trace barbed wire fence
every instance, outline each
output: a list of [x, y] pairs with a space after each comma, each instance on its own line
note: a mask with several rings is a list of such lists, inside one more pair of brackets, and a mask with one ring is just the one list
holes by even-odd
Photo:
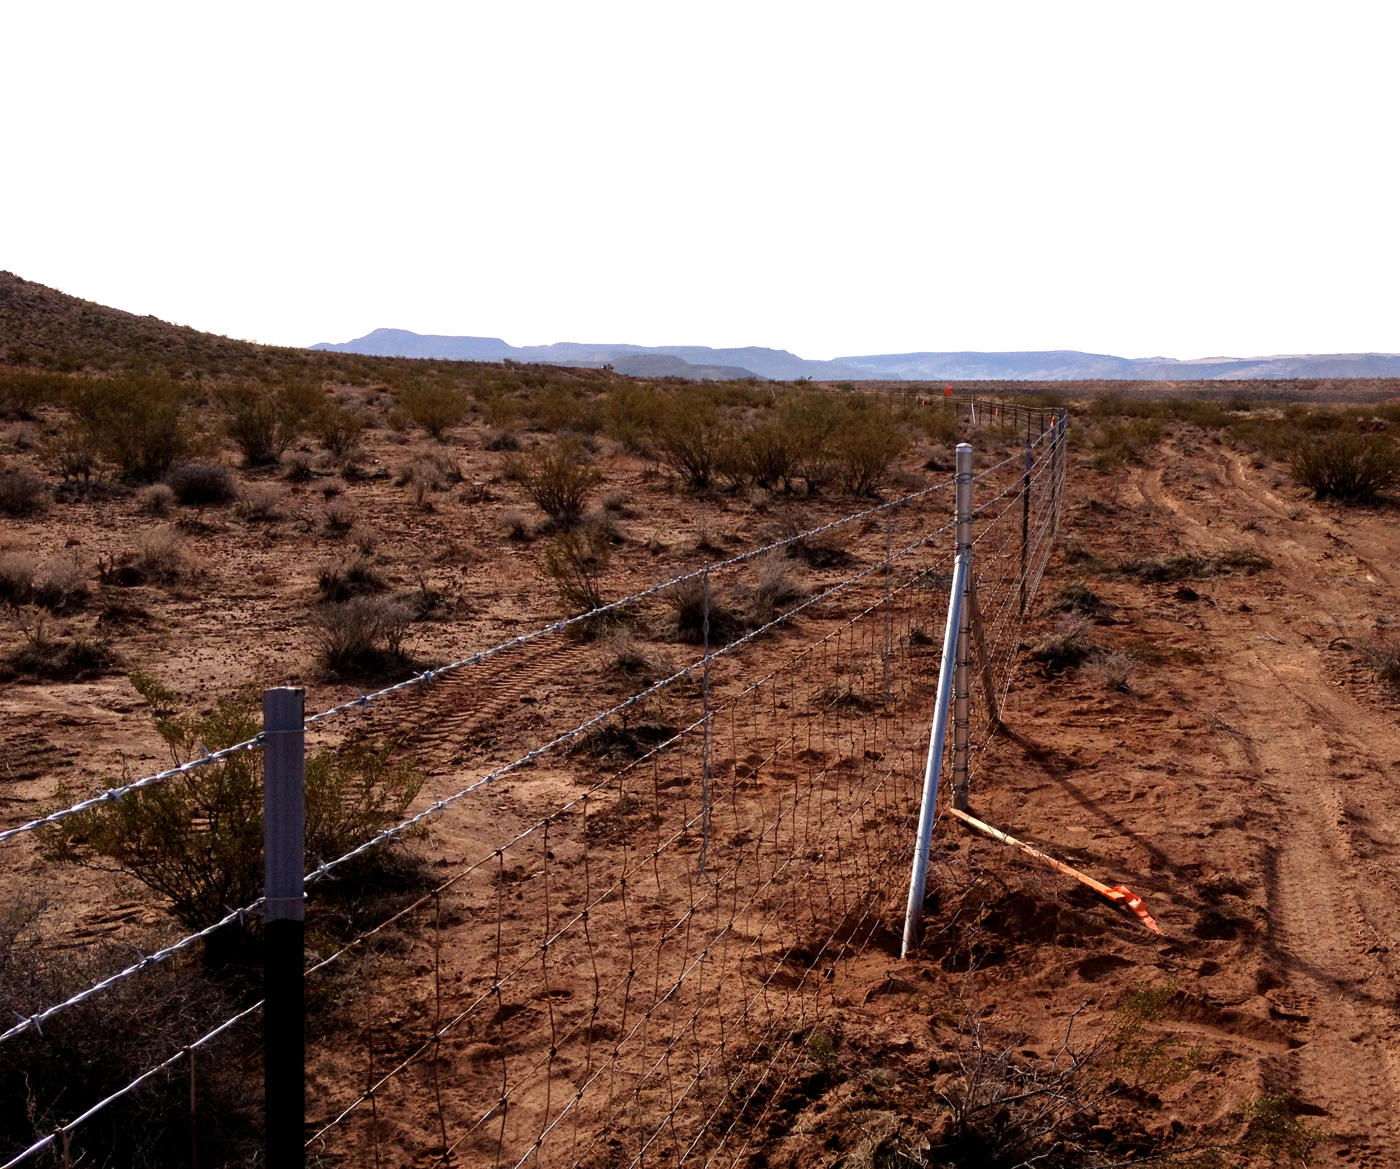
[[[408, 904], [305, 967], [308, 995], [335, 995], [344, 1022], [307, 1054], [305, 1157], [314, 1164], [598, 1164], [738, 1160], [763, 1133], [801, 1066], [823, 1052], [822, 1022], [841, 988], [843, 957], [875, 948], [898, 954], [898, 929], [954, 560], [952, 478], [691, 572], [305, 718], [308, 732], [348, 716], [414, 728], [427, 771], [443, 778], [471, 777], [360, 846], [305, 873], [309, 917], [316, 919], [315, 883], [367, 851], [434, 826], [424, 850], [443, 876]], [[957, 399], [948, 404], [1010, 451], [974, 476], [973, 563], [979, 610], [971, 772], [988, 744], [1013, 675], [1020, 635], [1058, 524], [1065, 469], [1063, 412]], [[259, 1001], [231, 1015], [126, 1085], [9, 1156], [2, 1169], [42, 1160], [69, 1164], [71, 1139], [90, 1119], [155, 1078], [187, 1073], [195, 1113], [197, 1052], [262, 1011]], [[85, 990], [13, 1021], [0, 1038], [43, 1042], [43, 1024], [192, 947], [219, 928], [261, 910], [260, 900], [95, 982]], [[502, 716], [525, 703], [544, 711], [573, 678], [607, 696], [594, 715], [533, 736]], [[266, 743], [262, 735], [0, 833], [0, 843]], [[618, 651], [618, 632], [645, 631], [650, 651]]]

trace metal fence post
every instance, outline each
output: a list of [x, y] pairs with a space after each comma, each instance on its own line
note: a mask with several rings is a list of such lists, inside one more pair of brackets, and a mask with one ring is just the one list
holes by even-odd
[[953, 806], [960, 811], [967, 808], [969, 775], [970, 689], [970, 657], [971, 653], [970, 612], [966, 594], [973, 586], [972, 562], [972, 513], [973, 453], [970, 444], [959, 444], [956, 454], [957, 553], [967, 561], [967, 569], [958, 632], [954, 686]]
[[1067, 411], [1062, 410], [1053, 425], [1050, 466], [1053, 492], [1052, 510], [1053, 516], [1051, 537], [1054, 541], [1058, 536], [1062, 495], [1062, 484], [1066, 464], [1064, 442], [1067, 420]]
[[1022, 616], [1026, 615], [1027, 600], [1026, 596], [1027, 578], [1027, 553], [1029, 530], [1029, 512], [1033, 459], [1033, 448], [1028, 435], [1025, 450], [1024, 463], [1025, 461], [1022, 489], [1022, 522], [1021, 526], [1019, 611]]
[[301, 688], [282, 687], [266, 690], [263, 696], [264, 750], [265, 935], [264, 988], [265, 1161], [268, 1169], [301, 1169], [305, 1165], [304, 984], [304, 885], [305, 825], [304, 784], [305, 773], [304, 692]]
[[957, 630], [961, 624], [962, 603], [966, 588], [968, 564], [966, 556], [960, 554], [956, 559], [951, 583], [934, 714], [926, 763], [920, 811], [900, 956], [906, 958], [918, 939], [930, 857], [932, 828], [936, 815], [940, 773], [950, 708]]

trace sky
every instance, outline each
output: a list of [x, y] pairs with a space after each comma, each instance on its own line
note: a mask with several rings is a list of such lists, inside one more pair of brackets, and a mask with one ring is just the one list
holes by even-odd
[[1391, 3], [1082, 2], [618, 2], [297, 3], [65, 3], [7, 4], [0, 16], [0, 268], [86, 299], [239, 338], [288, 345], [347, 340], [379, 327], [502, 338], [516, 345], [570, 341], [773, 346], [814, 358], [887, 352], [1070, 348], [1139, 358], [1400, 350], [1400, 91], [1393, 80], [1400, 7]]

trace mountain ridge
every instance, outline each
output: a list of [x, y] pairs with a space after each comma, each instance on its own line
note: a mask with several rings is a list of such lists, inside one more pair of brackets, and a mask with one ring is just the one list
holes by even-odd
[[1163, 381], [1400, 377], [1400, 354], [1376, 352], [1178, 359], [1165, 357], [1130, 358], [1072, 350], [987, 351], [914, 351], [906, 353], [853, 355], [824, 360], [805, 359], [786, 350], [763, 347], [716, 348], [696, 345], [644, 346], [625, 343], [558, 342], [548, 345], [512, 346], [501, 338], [423, 334], [401, 329], [380, 329], [344, 343], [320, 342], [308, 349], [379, 356], [484, 361], [515, 361], [592, 368], [610, 366], [619, 373], [655, 377], [674, 376], [710, 380], [733, 380], [752, 377], [768, 380], [873, 381], [983, 381], [988, 380], [1075, 381], [1090, 380]]

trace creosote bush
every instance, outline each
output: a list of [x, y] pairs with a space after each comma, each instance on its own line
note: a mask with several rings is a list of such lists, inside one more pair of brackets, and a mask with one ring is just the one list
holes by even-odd
[[1383, 435], [1338, 430], [1305, 439], [1298, 444], [1290, 460], [1291, 473], [1298, 483], [1312, 491], [1316, 499], [1333, 499], [1343, 503], [1362, 503], [1371, 501], [1400, 478], [1400, 453], [1394, 441]]
[[127, 479], [146, 482], [160, 478], [172, 466], [186, 457], [194, 449], [195, 437], [187, 406], [189, 389], [171, 379], [125, 376], [75, 383], [66, 401], [73, 427]]
[[551, 448], [542, 448], [530, 454], [508, 456], [504, 465], [508, 475], [518, 481], [527, 496], [559, 527], [568, 528], [577, 525], [584, 515], [589, 495], [602, 481], [602, 475], [596, 468], [586, 465], [584, 452], [577, 440], [568, 439]]
[[585, 613], [602, 606], [601, 579], [611, 558], [611, 545], [606, 529], [597, 525], [562, 531], [551, 539], [545, 549], [542, 571], [546, 578], [553, 582], [569, 615]]
[[[202, 929], [261, 895], [263, 879], [263, 752], [247, 750], [51, 825], [42, 838], [52, 854], [65, 860], [113, 862], [165, 898], [174, 914], [189, 928]], [[421, 775], [393, 746], [355, 737], [343, 746], [309, 755], [305, 770], [306, 858], [310, 868], [344, 854], [400, 818], [421, 786]], [[212, 710], [197, 715], [178, 712], [179, 697], [151, 676], [136, 671], [130, 678], [134, 687], [151, 705], [157, 728], [177, 764], [254, 737], [262, 730], [258, 694], [249, 691], [219, 700]]]

